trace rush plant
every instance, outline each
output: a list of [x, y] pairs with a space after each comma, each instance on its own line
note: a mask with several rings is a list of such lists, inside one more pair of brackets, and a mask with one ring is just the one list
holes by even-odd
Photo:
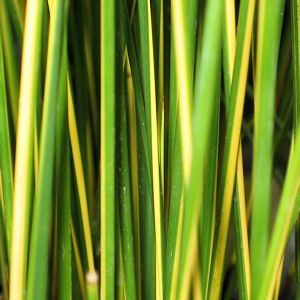
[[0, 299], [22, 300], [59, 299], [167, 299], [255, 299], [300, 298], [300, 124], [300, 0], [48, 0], [0, 0]]

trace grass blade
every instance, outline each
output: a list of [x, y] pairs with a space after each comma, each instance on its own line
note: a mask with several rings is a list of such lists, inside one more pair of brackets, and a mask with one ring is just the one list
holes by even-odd
[[156, 97], [154, 67], [154, 61], [152, 29], [151, 14], [150, 5], [150, 1], [148, 1], [148, 7], [149, 43], [149, 47], [150, 81], [151, 123], [152, 164], [153, 192], [154, 209], [155, 229], [156, 253], [156, 299], [163, 299], [163, 251], [163, 242], [162, 225], [161, 200], [160, 183], [159, 160], [158, 148], [157, 127], [156, 102]]
[[76, 235], [74, 230], [73, 221], [71, 221], [71, 232], [72, 242], [74, 253], [75, 261], [79, 283], [82, 299], [86, 300], [87, 296], [85, 280], [83, 268], [81, 259], [80, 258], [80, 254], [77, 239]]
[[43, 2], [36, 0], [28, 0], [26, 10], [26, 17], [24, 33], [24, 41], [22, 59], [21, 77], [19, 107], [19, 114], [17, 135], [15, 169], [13, 219], [11, 260], [10, 275], [10, 299], [22, 299], [24, 287], [27, 262], [28, 232], [27, 233], [28, 226], [30, 202], [30, 189], [32, 181], [33, 133], [34, 118], [37, 95], [37, 84], [39, 77], [39, 73], [40, 61], [35, 59], [39, 57], [41, 48], [41, 34], [43, 19]]
[[[57, 215], [57, 240], [58, 286], [58, 299], [70, 299], [72, 296], [72, 253], [71, 226], [71, 168], [70, 143], [68, 133], [67, 108], [67, 38], [66, 34], [67, 30], [66, 22], [65, 21], [62, 50], [61, 65], [59, 78], [58, 97], [56, 111], [56, 136], [55, 163], [56, 173], [55, 171], [56, 187]], [[66, 139], [67, 140], [66, 147], [64, 147]], [[63, 181], [59, 179], [63, 177]]]
[[247, 223], [245, 197], [244, 180], [242, 158], [242, 148], [240, 143], [239, 150], [237, 166], [237, 176], [236, 191], [233, 205], [234, 213], [236, 247], [237, 265], [237, 269], [239, 284], [239, 294], [242, 299], [251, 299], [251, 283], [250, 266], [249, 247], [248, 238]]
[[61, 197], [58, 197], [58, 231], [58, 299], [68, 299], [72, 298], [72, 260], [71, 227], [71, 217], [70, 215], [71, 211], [70, 207], [71, 193], [71, 184], [70, 180], [71, 174], [70, 169], [70, 148], [69, 144], [67, 145], [65, 161], [63, 170], [64, 176], [63, 184], [61, 184], [59, 191], [62, 191]]
[[7, 0], [0, 0], [0, 22], [1, 26], [0, 28], [3, 47], [4, 56], [5, 60], [8, 88], [10, 103], [10, 109], [12, 117], [14, 130], [16, 130], [17, 125], [18, 109], [19, 85], [18, 71], [17, 66], [18, 62], [17, 61], [16, 52], [14, 48], [14, 44], [12, 31], [8, 14], [7, 4]]
[[283, 252], [286, 245], [292, 220], [293, 212], [296, 202], [296, 196], [299, 188], [300, 180], [298, 175], [300, 171], [300, 159], [298, 154], [300, 150], [300, 131], [298, 128], [295, 141], [295, 147], [290, 156], [289, 164], [283, 189], [273, 231], [270, 245], [268, 253], [267, 260], [262, 283], [261, 283], [258, 295], [258, 299], [271, 299], [274, 290], [277, 273], [283, 256]]
[[3, 209], [1, 204], [0, 207], [0, 266], [1, 286], [3, 290], [3, 292], [4, 300], [8, 299], [8, 290], [9, 278], [8, 265], [7, 249], [7, 245], [5, 237], [6, 236], [5, 231], [4, 221], [3, 214]]
[[[294, 78], [293, 82], [294, 104], [294, 136], [296, 133], [297, 127], [299, 123], [300, 113], [300, 86], [299, 82], [300, 78], [300, 42], [299, 38], [300, 22], [300, 4], [298, 0], [293, 0], [291, 4], [292, 26], [292, 45], [293, 67], [293, 71]], [[300, 217], [298, 214], [298, 217], [295, 228], [295, 252], [296, 250], [295, 258], [296, 280], [296, 297], [299, 298], [300, 296]], [[299, 198], [299, 193], [297, 197]]]
[[298, 217], [295, 229], [295, 260], [296, 278], [296, 297], [300, 297], [300, 249], [300, 226], [299, 215]]
[[276, 300], [279, 298], [280, 285], [281, 283], [282, 278], [282, 274], [283, 268], [284, 258], [283, 258], [280, 264], [280, 266], [278, 271], [275, 285], [274, 294], [273, 298]]
[[252, 276], [251, 280], [253, 297], [257, 298], [259, 288], [262, 278], [265, 273], [265, 265], [269, 236], [269, 221], [272, 160], [272, 145], [273, 127], [276, 74], [278, 51], [284, 1], [273, 2], [273, 1], [264, 0], [259, 2], [258, 30], [257, 53], [255, 87], [255, 101], [254, 134], [254, 148], [253, 171], [252, 177], [253, 179], [252, 187], [253, 195], [253, 208], [251, 224], [251, 266]]
[[129, 158], [128, 129], [127, 124], [128, 120], [128, 116], [126, 104], [125, 91], [125, 79], [121, 56], [118, 60], [118, 65], [120, 69], [118, 73], [118, 81], [121, 85], [117, 99], [116, 116], [116, 130], [119, 134], [116, 138], [116, 174], [117, 178], [116, 183], [116, 197], [118, 201], [119, 219], [121, 247], [123, 258], [123, 263], [125, 286], [125, 292], [126, 298], [135, 300], [138, 296], [138, 293], [136, 281], [136, 261], [134, 249], [136, 241], [134, 238], [133, 210], [132, 195], [129, 167]]
[[185, 45], [184, 23], [183, 14], [182, 1], [172, 1], [172, 27], [173, 31], [176, 66], [177, 83], [178, 82], [182, 83], [178, 85], [179, 107], [179, 112], [181, 135], [182, 161], [185, 185], [187, 185], [189, 181], [192, 153], [192, 144], [191, 115], [190, 108], [192, 96], [191, 74], [187, 59], [186, 49], [181, 45]]
[[[235, 193], [233, 202], [234, 218], [234, 224], [236, 244], [237, 268], [239, 287], [240, 298], [250, 298], [250, 271], [249, 252], [247, 228], [247, 221], [245, 207], [244, 177], [243, 172], [242, 150], [241, 143], [239, 145], [236, 170], [236, 182]], [[236, 50], [235, 48], [236, 44], [235, 31], [235, 8], [233, 3], [230, 1], [226, 3], [224, 46], [224, 58], [225, 90], [225, 98], [227, 113], [230, 108], [230, 92], [234, 68], [234, 59]], [[242, 5], [241, 11], [245, 8]], [[243, 17], [241, 14], [241, 21]]]
[[[157, 192], [159, 187], [159, 180], [157, 185], [158, 178], [153, 178], [153, 165], [157, 163], [153, 151], [157, 152], [157, 146], [153, 147], [151, 143], [153, 136], [157, 131], [153, 132], [153, 110], [154, 98], [153, 89], [154, 69], [153, 62], [154, 52], [150, 44], [152, 41], [152, 24], [150, 20], [152, 15], [148, 1], [137, 1], [137, 23], [133, 22], [133, 28], [138, 31], [133, 31], [136, 42], [136, 52], [137, 62], [131, 59], [134, 88], [137, 93], [135, 95], [137, 109], [138, 131], [139, 164], [140, 188], [139, 200], [145, 199], [140, 202], [140, 217], [144, 222], [140, 223], [141, 245], [141, 273], [145, 275], [142, 278], [142, 297], [156, 298], [157, 291], [161, 296], [162, 290], [162, 246], [156, 243], [156, 237], [163, 234], [159, 229], [160, 225], [159, 215], [157, 211], [160, 196]], [[136, 81], [137, 77], [134, 73], [137, 71], [140, 73], [140, 80]], [[132, 51], [128, 48], [129, 58]], [[135, 70], [134, 64], [137, 64], [138, 70]], [[141, 92], [142, 98], [137, 94]], [[139, 26], [137, 30], [136, 24]]]
[[[63, 22], [66, 15], [65, 2], [61, 0], [53, 1], [53, 11], [50, 21], [50, 28], [48, 48], [47, 65], [45, 84], [45, 91], [43, 109], [43, 115], [41, 133], [41, 140], [39, 156], [39, 165], [38, 180], [36, 184], [36, 197], [34, 206], [31, 243], [30, 248], [30, 260], [28, 278], [28, 299], [44, 298], [46, 296], [47, 286], [48, 265], [46, 260], [41, 264], [40, 257], [48, 257], [48, 238], [50, 223], [51, 201], [53, 178], [54, 159], [55, 123], [55, 115], [56, 104], [55, 100], [58, 94], [58, 81], [62, 49], [62, 45], [64, 28]], [[40, 282], [37, 284], [37, 279]]]
[[[182, 199], [182, 183], [183, 179], [182, 168], [182, 163], [181, 144], [179, 123], [178, 116], [178, 98], [176, 85], [175, 70], [174, 72], [175, 66], [174, 57], [171, 53], [171, 74], [169, 112], [168, 146], [168, 191], [169, 205], [167, 215], [167, 244], [165, 264], [165, 295], [166, 299], [172, 298], [171, 295], [171, 288], [174, 284], [176, 273], [174, 264], [179, 255], [180, 247], [180, 237], [182, 228], [179, 224], [180, 214]], [[170, 53], [174, 52], [173, 45]]]
[[83, 167], [80, 148], [77, 128], [73, 101], [73, 97], [70, 84], [69, 78], [68, 81], [67, 87], [68, 91], [68, 114], [69, 130], [75, 170], [76, 179], [77, 183], [81, 213], [83, 222], [83, 226], [85, 243], [89, 271], [94, 271], [95, 267], [94, 262], [91, 233], [89, 216], [88, 213], [87, 198]]
[[238, 26], [237, 43], [236, 56], [230, 96], [226, 133], [225, 142], [226, 140], [221, 175], [219, 195], [221, 205], [220, 222], [217, 226], [217, 235], [215, 249], [216, 254], [212, 271], [211, 283], [213, 284], [211, 297], [219, 297], [222, 283], [222, 271], [224, 262], [225, 248], [227, 239], [230, 215], [234, 186], [235, 172], [238, 154], [242, 114], [243, 114], [244, 100], [248, 70], [248, 66], [251, 42], [251, 38], [255, 1], [246, 1], [241, 2], [241, 13]]
[[179, 297], [183, 298], [187, 297], [192, 268], [194, 248], [197, 240], [197, 230], [201, 208], [201, 204], [203, 193], [204, 161], [209, 139], [208, 130], [211, 126], [216, 90], [218, 90], [217, 81], [220, 64], [221, 36], [221, 19], [222, 3], [217, 1], [208, 1], [206, 5], [203, 33], [202, 48], [198, 59], [196, 68], [195, 91], [195, 102], [193, 120], [193, 156], [191, 170], [190, 181], [185, 190], [183, 231], [179, 272], [181, 279], [181, 284], [179, 290]]
[[[0, 167], [1, 173], [3, 194], [4, 212], [6, 235], [5, 233], [6, 238], [8, 255], [10, 256], [10, 252], [12, 228], [12, 210], [13, 188], [13, 175], [11, 151], [11, 146], [8, 117], [7, 104], [5, 81], [3, 59], [3, 55], [1, 41], [0, 43], [0, 119], [2, 120], [0, 128]], [[0, 41], [1, 39], [1, 33], [0, 35]]]
[[217, 186], [218, 157], [219, 135], [220, 95], [216, 95], [216, 101], [214, 102], [213, 115], [213, 120], [211, 126], [211, 134], [209, 138], [209, 148], [210, 150], [204, 163], [205, 165], [206, 172], [204, 180], [203, 203], [202, 213], [200, 218], [201, 226], [200, 237], [201, 253], [201, 263], [200, 263], [202, 274], [201, 274], [203, 294], [206, 299], [208, 291], [210, 271], [211, 267], [213, 250], [213, 245], [215, 225], [215, 212], [216, 208]]
[[115, 48], [115, 0], [109, 1], [102, 0], [100, 12], [101, 24], [101, 156], [101, 224], [101, 286], [100, 299], [113, 299], [115, 292], [115, 285], [114, 281], [115, 277], [115, 214], [115, 121], [115, 60], [114, 56]]

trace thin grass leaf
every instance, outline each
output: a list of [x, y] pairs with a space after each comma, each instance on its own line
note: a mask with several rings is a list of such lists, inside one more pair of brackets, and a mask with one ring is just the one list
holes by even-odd
[[78, 244], [76, 236], [73, 225], [73, 221], [71, 221], [71, 232], [72, 242], [74, 253], [75, 260], [78, 278], [79, 279], [79, 283], [82, 299], [86, 300], [87, 299], [86, 288], [84, 273], [82, 264], [80, 256]]
[[57, 197], [58, 203], [58, 236], [57, 238], [58, 248], [58, 299], [68, 299], [72, 298], [72, 253], [71, 234], [70, 199], [71, 201], [70, 193], [71, 186], [70, 177], [70, 150], [68, 145], [64, 168], [62, 168], [64, 181], [59, 190], [62, 191], [61, 197]]
[[300, 31], [300, 4], [298, 0], [293, 0], [291, 5], [292, 17], [292, 41], [293, 67], [294, 65], [293, 72], [294, 78], [293, 82], [294, 100], [295, 103], [294, 116], [295, 131], [296, 131], [298, 122], [299, 122], [300, 112], [300, 84], [298, 79], [300, 78], [300, 41], [299, 37]]
[[[131, 72], [134, 85], [134, 90], [136, 110], [136, 115], [138, 130], [140, 131], [142, 146], [142, 151], [144, 151], [146, 157], [149, 157], [149, 136], [148, 129], [145, 123], [145, 110], [144, 101], [145, 93], [143, 89], [142, 84], [140, 72], [138, 64], [138, 60], [136, 48], [134, 43], [134, 39], [132, 31], [130, 30], [131, 28], [129, 17], [128, 8], [123, 1], [121, 1], [122, 15], [121, 13], [122, 23], [122, 30], [124, 30], [125, 42], [129, 59]], [[150, 178], [151, 174], [150, 169], [150, 163], [148, 159], [145, 162], [147, 174], [146, 175]]]
[[154, 62], [153, 44], [152, 29], [151, 14], [150, 5], [150, 1], [148, 1], [148, 6], [149, 44], [149, 48], [150, 80], [151, 116], [151, 123], [152, 165], [153, 194], [154, 208], [155, 230], [156, 254], [156, 299], [163, 299], [163, 243], [162, 222], [161, 203], [160, 180], [158, 146], [157, 125], [155, 85]]
[[[171, 1], [171, 24], [172, 28], [171, 43], [171, 88], [170, 97], [170, 108], [172, 113], [170, 119], [171, 124], [170, 137], [170, 163], [170, 172], [171, 179], [170, 184], [172, 184], [171, 188], [170, 219], [168, 239], [168, 247], [167, 276], [168, 280], [167, 292], [170, 293], [170, 298], [176, 297], [177, 293], [178, 272], [180, 258], [181, 240], [181, 234], [182, 228], [178, 226], [177, 219], [180, 213], [180, 205], [181, 193], [176, 193], [176, 189], [173, 188], [173, 184], [176, 183], [174, 176], [179, 180], [179, 186], [181, 186], [181, 165], [183, 172], [183, 177], [184, 187], [188, 184], [189, 180], [192, 154], [192, 145], [191, 114], [190, 109], [192, 93], [191, 78], [189, 63], [187, 60], [187, 49], [181, 45], [186, 45], [185, 38], [183, 8], [182, 1]], [[175, 149], [179, 149], [179, 140], [181, 143], [181, 162], [178, 155], [176, 156], [172, 146], [174, 145]], [[180, 141], [178, 136], [176, 144], [176, 138], [177, 124], [180, 130]], [[179, 114], [179, 119], [177, 123], [177, 110]], [[181, 211], [183, 211], [183, 205], [181, 205]], [[174, 273], [171, 273], [172, 269]]]
[[74, 164], [79, 197], [80, 206], [83, 224], [84, 236], [85, 242], [86, 252], [88, 263], [88, 267], [89, 271], [93, 272], [95, 270], [94, 261], [91, 232], [89, 216], [88, 213], [87, 198], [85, 182], [83, 173], [83, 167], [80, 148], [77, 127], [76, 122], [73, 102], [73, 98], [69, 78], [67, 84], [68, 95], [67, 93], [68, 101], [68, 113], [69, 131]]
[[225, 83], [224, 87], [225, 91], [225, 95], [226, 107], [229, 107], [230, 92], [232, 84], [232, 81], [234, 66], [236, 50], [236, 27], [235, 4], [233, 0], [230, 0], [225, 2], [224, 19], [224, 32], [223, 41], [224, 45], [223, 50], [224, 72], [224, 79]]
[[280, 264], [280, 265], [277, 275], [275, 286], [273, 299], [276, 300], [279, 298], [280, 286], [282, 278], [283, 266], [284, 262], [284, 258], [283, 258]]
[[[11, 150], [11, 146], [8, 115], [5, 82], [5, 78], [3, 60], [3, 55], [1, 41], [0, 44], [0, 117], [1, 121], [0, 132], [0, 166], [2, 183], [3, 197], [4, 211], [5, 229], [5, 238], [7, 247], [7, 251], [10, 258], [11, 241], [12, 229], [12, 210], [13, 188], [13, 171], [12, 166], [13, 166]], [[1, 39], [1, 33], [0, 35], [0, 41]]]
[[207, 297], [209, 283], [209, 279], [212, 260], [215, 223], [215, 217], [217, 190], [218, 153], [219, 142], [220, 102], [220, 90], [216, 97], [216, 101], [214, 102], [213, 115], [213, 119], [211, 127], [211, 134], [209, 140], [209, 148], [210, 150], [204, 163], [205, 165], [206, 172], [204, 180], [204, 184], [205, 188], [203, 192], [203, 207], [200, 219], [201, 229], [200, 228], [201, 262], [200, 264], [202, 273], [201, 275], [203, 292], [202, 292], [205, 298]]
[[291, 153], [284, 185], [276, 218], [269, 249], [262, 283], [261, 283], [258, 295], [258, 299], [271, 299], [274, 291], [276, 276], [283, 256], [283, 252], [286, 245], [289, 233], [294, 209], [295, 209], [296, 199], [297, 193], [299, 188], [300, 180], [298, 175], [300, 170], [300, 160], [297, 154], [300, 152], [300, 131], [297, 130], [294, 149]]
[[[193, 0], [189, 1], [182, 1], [182, 7], [181, 11], [183, 19], [182, 22], [183, 28], [185, 29], [184, 36], [185, 34], [186, 50], [186, 57], [187, 71], [191, 77], [190, 77], [194, 82], [193, 74], [196, 58], [196, 52], [197, 44], [199, 41], [199, 34], [198, 30], [200, 26], [199, 22], [198, 14], [199, 16], [200, 5], [201, 1], [197, 0]], [[175, 34], [178, 35], [177, 31]], [[171, 5], [172, 7], [172, 0]]]
[[236, 247], [237, 265], [237, 269], [239, 284], [239, 294], [242, 299], [251, 299], [251, 285], [250, 264], [248, 234], [247, 227], [246, 206], [245, 196], [243, 168], [242, 157], [242, 148], [240, 143], [239, 150], [237, 166], [237, 176], [236, 191], [234, 200], [233, 204], [234, 214], [235, 229]]
[[[56, 170], [55, 174], [56, 184], [57, 216], [57, 226], [58, 230], [57, 237], [57, 257], [58, 268], [57, 272], [58, 280], [58, 299], [70, 299], [72, 296], [72, 251], [71, 228], [71, 167], [70, 144], [68, 133], [67, 110], [67, 40], [66, 33], [67, 27], [65, 22], [63, 41], [62, 49], [61, 66], [59, 78], [58, 96], [56, 112], [56, 143], [55, 156]], [[65, 150], [65, 142], [67, 138], [67, 144]], [[63, 177], [63, 181], [59, 179]]]
[[13, 1], [8, 1], [10, 16], [13, 22], [14, 28], [19, 42], [23, 40], [22, 39], [24, 31], [24, 23], [25, 7], [25, 3], [21, 1], [15, 0], [11, 0]]
[[[140, 252], [140, 230], [139, 211], [140, 203], [139, 205], [138, 176], [137, 141], [136, 114], [134, 102], [135, 101], [134, 96], [132, 77], [130, 76], [127, 82], [127, 99], [128, 121], [128, 137], [130, 153], [129, 152], [130, 157], [129, 159], [131, 174], [131, 187], [132, 195], [133, 217], [132, 221], [134, 225], [133, 230], [134, 231], [135, 249], [136, 277], [137, 293], [138, 297], [141, 297], [141, 275]], [[129, 66], [128, 55], [126, 61], [126, 66], [127, 74], [131, 74], [130, 65]]]
[[87, 180], [87, 187], [89, 203], [89, 212], [90, 218], [91, 220], [95, 220], [96, 216], [96, 208], [97, 206], [95, 194], [96, 190], [96, 183], [95, 178], [96, 179], [98, 175], [95, 168], [94, 163], [95, 159], [93, 140], [92, 127], [90, 122], [89, 122], [86, 127], [86, 146], [87, 176], [86, 174]]
[[[9, 279], [9, 272], [8, 267], [9, 265], [7, 253], [7, 243], [5, 237], [6, 237], [3, 212], [3, 208], [1, 204], [0, 206], [0, 266], [1, 286], [3, 290], [3, 294], [4, 300], [7, 300], [9, 295], [8, 291]], [[2, 182], [2, 178], [0, 178], [1, 180]]]
[[[300, 42], [299, 38], [300, 22], [300, 4], [298, 0], [293, 0], [291, 5], [292, 39], [292, 48], [293, 68], [293, 72], [294, 78], [293, 83], [294, 105], [294, 136], [296, 133], [297, 127], [299, 123], [300, 111], [300, 86], [299, 82], [300, 78]], [[296, 297], [299, 298], [300, 296], [300, 220], [298, 215], [298, 217], [295, 228], [295, 252], [296, 286]], [[299, 193], [297, 197], [299, 198]]]
[[208, 131], [211, 125], [215, 98], [218, 88], [217, 81], [220, 64], [221, 46], [221, 20], [222, 2], [208, 1], [206, 7], [203, 31], [202, 49], [197, 61], [195, 85], [195, 102], [193, 118], [193, 156], [191, 170], [190, 181], [185, 189], [184, 200], [184, 215], [180, 265], [179, 270], [180, 277], [179, 296], [181, 299], [187, 297], [193, 261], [193, 255], [197, 237], [197, 229], [202, 206], [203, 188], [204, 164], [205, 154], [207, 150], [209, 137]]
[[124, 271], [123, 265], [122, 254], [121, 240], [120, 231], [120, 225], [118, 221], [119, 219], [118, 209], [116, 213], [117, 236], [118, 246], [116, 250], [116, 255], [115, 266], [116, 272], [115, 270], [116, 285], [115, 298], [119, 300], [124, 299], [126, 294], [125, 293]]
[[182, 1], [173, 1], [171, 5], [172, 11], [172, 31], [174, 39], [174, 47], [176, 64], [176, 72], [177, 82], [181, 82], [178, 86], [180, 127], [181, 133], [182, 162], [184, 174], [184, 181], [186, 186], [189, 183], [192, 154], [192, 145], [191, 114], [190, 108], [192, 96], [191, 72], [187, 58], [187, 50], [181, 46], [186, 44], [186, 37], [184, 33], [184, 18], [182, 14], [183, 12]]
[[164, 162], [165, 158], [164, 151], [165, 131], [164, 124], [165, 119], [164, 100], [164, 9], [163, 11], [164, 1], [162, 0], [160, 2], [159, 33], [158, 68], [158, 86], [157, 91], [158, 89], [157, 96], [158, 101], [157, 107], [158, 105], [157, 112], [157, 128], [158, 144], [160, 175], [160, 186], [162, 197], [163, 202], [163, 206], [165, 207], [164, 194]]
[[[134, 41], [134, 37], [132, 32], [131, 27], [127, 5], [121, 0], [122, 15], [121, 13], [122, 23], [122, 30], [124, 30], [125, 39], [125, 43], [127, 47], [127, 51], [129, 59], [131, 72], [134, 85], [134, 95], [137, 100], [135, 101], [137, 117], [137, 121], [138, 127], [140, 131], [142, 142], [143, 148], [142, 148], [145, 153], [146, 157], [149, 157], [149, 136], [148, 129], [145, 123], [145, 112], [144, 101], [145, 93], [142, 86], [142, 82], [138, 63], [138, 59], [136, 47]], [[147, 169], [147, 174], [150, 179], [150, 163], [148, 159], [145, 162]]]
[[223, 162], [220, 181], [219, 197], [221, 205], [220, 221], [217, 227], [217, 234], [215, 248], [215, 257], [212, 271], [211, 284], [211, 297], [219, 297], [222, 283], [222, 272], [224, 261], [226, 243], [227, 239], [230, 215], [234, 186], [235, 172], [238, 154], [241, 124], [244, 104], [244, 98], [246, 87], [246, 83], [248, 71], [248, 66], [251, 42], [251, 38], [253, 19], [254, 14], [255, 2], [250, 0], [241, 2], [240, 17], [238, 27], [236, 56], [233, 74], [232, 85], [230, 97], [227, 124]]
[[63, 23], [66, 16], [66, 8], [64, 0], [53, 1], [53, 9], [50, 22], [50, 28], [48, 48], [47, 65], [45, 84], [45, 91], [43, 109], [43, 115], [41, 131], [41, 140], [39, 156], [39, 167], [38, 178], [36, 184], [36, 198], [34, 203], [33, 220], [31, 236], [30, 254], [30, 258], [28, 278], [28, 292], [27, 296], [29, 299], [42, 298], [46, 297], [47, 285], [48, 263], [47, 259], [41, 263], [39, 257], [48, 257], [48, 237], [50, 224], [51, 200], [52, 190], [54, 161], [55, 121], [56, 100], [58, 89], [58, 79], [59, 75], [64, 27]]
[[178, 226], [178, 232], [176, 237], [176, 241], [174, 259], [172, 267], [171, 283], [170, 290], [170, 294], [169, 299], [176, 299], [177, 289], [177, 284], [179, 276], [180, 255], [180, 251], [182, 239], [182, 231], [181, 229], [183, 225], [183, 197], [181, 197], [181, 205], [179, 209], [179, 214], [178, 219], [179, 217]]
[[[236, 244], [237, 268], [239, 287], [239, 294], [241, 298], [246, 298], [250, 299], [250, 273], [249, 250], [248, 242], [247, 223], [245, 203], [244, 178], [243, 171], [242, 151], [241, 142], [239, 146], [237, 159], [236, 184], [233, 203], [234, 217], [234, 224]], [[227, 111], [227, 115], [230, 107], [230, 90], [232, 86], [232, 82], [234, 67], [234, 60], [236, 49], [235, 50], [236, 43], [235, 30], [235, 9], [233, 4], [231, 1], [226, 4], [225, 25], [224, 50], [224, 65], [225, 83], [230, 85], [225, 88], [225, 102]]]
[[183, 176], [182, 159], [181, 144], [179, 120], [177, 83], [176, 78], [176, 73], [174, 41], [174, 36], [171, 34], [170, 67], [170, 80], [169, 103], [166, 103], [166, 116], [168, 120], [168, 127], [167, 169], [168, 183], [167, 205], [165, 205], [167, 226], [167, 244], [165, 266], [165, 295], [166, 299], [174, 297], [176, 293], [174, 290], [177, 281], [179, 253], [180, 249], [182, 226], [179, 222], [182, 218], [180, 220], [180, 210], [182, 213], [182, 190]]
[[138, 153], [139, 162], [138, 166], [139, 180], [139, 199], [144, 201], [140, 201], [140, 210], [139, 214], [140, 218], [140, 241], [141, 274], [144, 274], [141, 278], [141, 298], [149, 296], [149, 298], [154, 299], [155, 297], [155, 236], [154, 217], [152, 197], [152, 192], [150, 183], [149, 178], [147, 175], [147, 170], [146, 163], [144, 163], [149, 157], [146, 158], [144, 150], [141, 150], [144, 146], [141, 141], [142, 139], [140, 131], [142, 131], [138, 127], [138, 148], [140, 149]]
[[201, 279], [200, 270], [199, 265], [200, 267], [199, 254], [199, 244], [198, 242], [197, 247], [195, 253], [195, 262], [193, 274], [193, 281], [192, 285], [193, 289], [193, 293], [194, 299], [202, 299], [202, 292]]
[[300, 228], [299, 215], [298, 217], [295, 228], [295, 264], [296, 282], [296, 297], [300, 297], [300, 249]]
[[114, 55], [115, 49], [115, 5], [116, 1], [106, 1], [102, 0], [100, 13], [101, 23], [101, 156], [101, 211], [101, 284], [100, 299], [113, 299], [115, 292], [115, 225], [115, 158], [115, 67], [115, 59]]
[[257, 299], [260, 284], [265, 273], [265, 264], [268, 246], [269, 234], [269, 224], [272, 159], [272, 144], [275, 94], [275, 86], [278, 52], [282, 18], [282, 14], [284, 7], [284, 1], [272, 2], [274, 1], [261, 1], [259, 4], [257, 54], [255, 86], [255, 105], [254, 128], [254, 148], [253, 171], [252, 177], [253, 179], [252, 187], [253, 193], [253, 206], [251, 226], [251, 268], [252, 276], [251, 280], [253, 297]]
[[39, 57], [41, 48], [41, 34], [43, 19], [43, 4], [41, 1], [29, 0], [26, 5], [26, 18], [24, 32], [24, 39], [22, 59], [19, 110], [18, 126], [17, 133], [16, 150], [15, 169], [13, 218], [12, 241], [10, 276], [10, 295], [11, 299], [22, 299], [24, 290], [25, 274], [27, 268], [28, 226], [30, 203], [30, 191], [32, 179], [33, 132], [35, 109], [37, 98], [37, 84], [39, 76], [40, 61], [35, 59]]
[[[151, 144], [152, 138], [151, 134], [157, 134], [152, 131], [152, 120], [151, 120], [153, 96], [153, 91], [151, 91], [151, 85], [153, 85], [153, 76], [150, 72], [150, 68], [151, 60], [154, 54], [150, 54], [150, 42], [152, 38], [149, 31], [150, 25], [150, 10], [148, 1], [137, 1], [137, 13], [133, 19], [133, 30], [135, 41], [133, 45], [128, 44], [128, 52], [131, 65], [135, 93], [138, 127], [138, 131], [139, 185], [139, 199], [144, 201], [140, 201], [140, 219], [144, 221], [140, 223], [141, 261], [141, 274], [144, 274], [141, 279], [141, 293], [142, 297], [148, 297], [151, 299], [156, 297], [156, 292], [162, 292], [161, 288], [157, 289], [156, 284], [162, 283], [156, 273], [158, 264], [157, 258], [161, 252], [155, 242], [156, 234], [161, 234], [161, 232], [157, 232], [156, 220], [158, 220], [154, 205], [154, 199], [158, 199], [157, 192], [155, 198], [153, 192], [157, 185], [153, 181], [158, 179], [153, 177], [153, 170], [152, 165], [157, 163], [152, 161], [153, 157]], [[136, 49], [136, 56], [133, 56]], [[140, 74], [139, 78], [136, 74]], [[162, 265], [162, 260], [159, 264]]]
[[[126, 104], [126, 90], [125, 86], [126, 82], [126, 78], [124, 73], [122, 61], [122, 55], [119, 55], [117, 64], [120, 69], [117, 75], [118, 79], [117, 81], [121, 84], [119, 93], [117, 94], [116, 121], [116, 130], [119, 134], [116, 138], [116, 173], [117, 177], [116, 184], [116, 197], [118, 201], [119, 221], [121, 245], [121, 255], [123, 259], [123, 264], [125, 287], [125, 292], [126, 298], [135, 300], [138, 296], [138, 293], [136, 281], [137, 277], [135, 264], [136, 266], [135, 250], [134, 248], [137, 236], [134, 236], [133, 209], [131, 185], [129, 164], [130, 160], [129, 155], [128, 132], [128, 128], [127, 124], [128, 120], [128, 116]], [[123, 50], [119, 52], [123, 55]]]
[[9, 108], [11, 112], [13, 123], [14, 131], [17, 127], [18, 107], [19, 87], [19, 81], [17, 65], [18, 67], [16, 52], [14, 48], [14, 44], [13, 35], [9, 18], [8, 13], [7, 4], [7, 0], [0, 0], [0, 25], [1, 37], [3, 48], [5, 63], [5, 68], [7, 76], [7, 82], [10, 104]]
[[84, 1], [86, 14], [84, 30], [84, 44], [85, 56], [87, 68], [88, 81], [89, 87], [90, 101], [92, 120], [93, 134], [94, 140], [96, 144], [96, 149], [100, 150], [99, 149], [99, 144], [100, 140], [99, 133], [100, 135], [99, 124], [100, 126], [99, 117], [99, 105], [97, 99], [98, 95], [97, 94], [96, 84], [95, 79], [96, 81], [92, 52], [92, 44], [93, 40], [91, 34], [92, 36], [92, 19], [91, 17], [92, 9], [90, 1]]
[[[170, 217], [169, 232], [168, 255], [167, 274], [172, 274], [169, 278], [170, 296], [174, 298], [177, 293], [178, 270], [180, 258], [181, 240], [181, 234], [182, 228], [177, 220], [179, 216], [183, 214], [184, 206], [181, 205], [182, 214], [180, 211], [180, 198], [182, 202], [182, 192], [173, 188], [174, 184], [179, 188], [182, 186], [187, 186], [189, 181], [192, 155], [191, 105], [192, 101], [192, 80], [193, 50], [195, 46], [193, 39], [189, 39], [193, 33], [185, 19], [190, 12], [188, 8], [184, 11], [183, 1], [171, 1], [171, 25], [172, 29], [171, 40], [171, 90], [170, 107], [171, 111], [170, 118], [170, 154], [170, 163], [171, 189]], [[180, 153], [172, 152], [179, 149], [179, 140], [181, 143], [181, 149]], [[183, 179], [184, 184], [181, 185], [181, 172], [183, 172]], [[196, 2], [192, 0], [189, 4], [193, 6]], [[180, 129], [180, 141], [178, 132], [177, 128]], [[181, 164], [179, 155], [181, 152]], [[190, 10], [194, 13], [197, 10]], [[177, 120], [177, 110], [179, 115]], [[192, 26], [195, 24], [191, 22]]]

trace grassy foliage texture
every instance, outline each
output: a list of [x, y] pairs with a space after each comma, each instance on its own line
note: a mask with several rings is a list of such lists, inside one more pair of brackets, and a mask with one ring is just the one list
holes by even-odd
[[42, 299], [167, 299], [257, 299], [300, 298], [300, 144], [300, 0], [5, 0], [0, 0], [0, 298], [5, 300]]

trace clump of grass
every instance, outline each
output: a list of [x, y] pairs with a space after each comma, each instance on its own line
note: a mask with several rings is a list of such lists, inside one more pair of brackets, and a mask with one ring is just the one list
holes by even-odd
[[300, 100], [300, 43], [300, 1], [210, 0], [126, 0], [51, 0], [0, 0], [0, 298], [9, 299], [195, 299], [277, 299], [282, 295], [300, 298], [300, 232], [299, 228], [300, 132], [298, 128]]

